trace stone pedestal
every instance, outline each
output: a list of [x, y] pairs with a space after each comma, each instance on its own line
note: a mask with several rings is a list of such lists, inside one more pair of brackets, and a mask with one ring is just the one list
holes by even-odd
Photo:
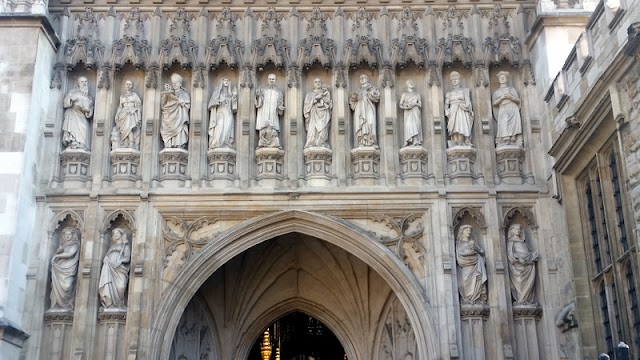
[[89, 170], [91, 154], [88, 151], [80, 149], [66, 149], [60, 153], [61, 171], [61, 179], [63, 182], [65, 188], [73, 188], [84, 187], [86, 182], [89, 178], [88, 174]]
[[524, 180], [524, 176], [522, 171], [525, 153], [523, 148], [517, 145], [504, 145], [496, 148], [496, 158], [498, 175], [502, 182], [508, 184], [523, 184]]
[[119, 309], [106, 309], [102, 310], [98, 313], [99, 327], [99, 336], [98, 353], [103, 355], [100, 359], [109, 360], [125, 359], [125, 332], [126, 316], [127, 310], [118, 308]]
[[186, 174], [188, 162], [188, 150], [177, 148], [168, 148], [160, 151], [159, 158], [161, 168], [160, 180], [164, 186], [174, 187], [183, 186], [186, 179]]
[[477, 360], [484, 360], [486, 356], [485, 345], [485, 336], [484, 332], [485, 324], [489, 316], [489, 306], [485, 304], [463, 304], [461, 307], [461, 325], [464, 354], [464, 359]]
[[268, 147], [256, 149], [257, 179], [262, 186], [277, 186], [283, 179], [284, 152], [281, 148]]
[[379, 173], [380, 151], [377, 147], [358, 147], [351, 150], [352, 167], [354, 180], [361, 184], [372, 185], [376, 184], [376, 183], [379, 178]]
[[513, 305], [513, 316], [514, 320], [516, 345], [516, 355], [514, 358], [518, 359], [529, 360], [540, 359], [540, 353], [537, 330], [537, 323], [540, 319], [542, 314], [542, 309], [537, 304], [533, 305]]
[[208, 150], [207, 154], [208, 168], [208, 179], [211, 185], [215, 187], [219, 186], [223, 187], [232, 186], [235, 179], [237, 178], [236, 173], [236, 158], [237, 154], [235, 150], [230, 148], [217, 148]]
[[44, 319], [45, 323], [44, 346], [42, 350], [42, 357], [51, 360], [64, 360], [72, 358], [71, 350], [73, 317], [73, 312], [69, 310], [48, 310], [45, 314]]
[[112, 171], [111, 176], [112, 183], [115, 187], [130, 188], [135, 187], [137, 181], [141, 179], [139, 174], [140, 164], [140, 152], [137, 150], [129, 148], [118, 148], [111, 151], [110, 156], [111, 154]]
[[422, 184], [423, 180], [427, 178], [427, 165], [428, 155], [427, 150], [420, 146], [406, 146], [399, 150], [401, 177], [405, 184], [418, 185]]
[[323, 147], [310, 147], [304, 149], [305, 173], [307, 184], [314, 186], [325, 186], [329, 185], [331, 179], [332, 151], [331, 149]]
[[457, 146], [447, 149], [448, 171], [449, 178], [453, 184], [468, 185], [473, 184], [474, 175], [473, 172], [477, 152], [476, 148], [469, 146]]

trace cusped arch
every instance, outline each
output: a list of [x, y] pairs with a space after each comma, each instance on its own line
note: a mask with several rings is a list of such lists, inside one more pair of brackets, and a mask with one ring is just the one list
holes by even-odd
[[221, 233], [186, 264], [172, 283], [167, 285], [152, 322], [152, 330], [150, 342], [150, 359], [168, 359], [173, 337], [178, 323], [185, 308], [196, 292], [211, 275], [231, 259], [258, 244], [281, 235], [295, 232], [315, 237], [339, 247], [358, 258], [378, 273], [394, 292], [405, 309], [413, 327], [418, 344], [418, 350], [422, 359], [440, 359], [440, 353], [434, 321], [431, 317], [431, 309], [421, 285], [404, 264], [396, 256], [389, 256], [383, 245], [373, 239], [364, 231], [352, 224], [340, 219], [321, 214], [297, 210], [291, 210], [266, 215], [243, 222]]
[[487, 227], [485, 219], [483, 215], [480, 210], [475, 208], [469, 207], [464, 207], [458, 210], [457, 210], [453, 217], [453, 224], [455, 229], [467, 215], [475, 221], [477, 225], [484, 229]]
[[54, 217], [49, 226], [49, 232], [51, 233], [56, 231], [60, 226], [62, 222], [64, 222], [68, 215], [77, 225], [79, 231], [82, 231], [84, 228], [84, 224], [83, 217], [74, 210], [66, 210], [61, 212]]
[[304, 313], [322, 322], [336, 337], [340, 342], [344, 349], [349, 359], [359, 359], [356, 349], [352, 344], [354, 343], [349, 334], [340, 324], [340, 319], [336, 316], [328, 309], [310, 300], [297, 298], [288, 300], [275, 305], [266, 310], [251, 326], [245, 329], [243, 336], [238, 343], [237, 351], [233, 358], [236, 359], [246, 359], [253, 344], [262, 331], [271, 324], [283, 317], [296, 311]]
[[513, 207], [508, 210], [505, 215], [504, 220], [504, 227], [512, 223], [513, 219], [519, 216], [525, 219], [527, 223], [527, 226], [533, 229], [537, 229], [537, 225], [534, 214], [532, 213], [530, 209], [521, 207]]
[[130, 228], [129, 230], [133, 233], [135, 233], [136, 227], [134, 218], [129, 211], [122, 209], [116, 209], [109, 214], [104, 220], [102, 226], [102, 231], [103, 233], [108, 231], [112, 225], [111, 223], [115, 220], [121, 215], [128, 224]]

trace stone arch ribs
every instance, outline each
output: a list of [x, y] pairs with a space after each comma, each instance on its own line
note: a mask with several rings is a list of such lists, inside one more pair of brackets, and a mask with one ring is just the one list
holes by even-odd
[[398, 258], [389, 256], [382, 245], [357, 227], [343, 220], [321, 214], [295, 210], [290, 210], [267, 215], [246, 221], [221, 233], [197, 254], [185, 265], [172, 283], [168, 284], [152, 320], [149, 348], [149, 359], [167, 359], [176, 327], [185, 308], [196, 292], [213, 273], [237, 255], [258, 244], [278, 236], [295, 232], [311, 236], [332, 244], [346, 251], [361, 260], [377, 273], [389, 286], [404, 307], [413, 326], [418, 344], [418, 350], [421, 359], [440, 359], [441, 355], [431, 307], [421, 286], [409, 270]]

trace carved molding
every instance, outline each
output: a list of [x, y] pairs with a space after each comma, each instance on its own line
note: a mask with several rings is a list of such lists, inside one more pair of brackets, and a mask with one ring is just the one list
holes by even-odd
[[170, 217], [163, 223], [162, 230], [165, 246], [163, 263], [164, 269], [171, 267], [175, 271], [178, 269], [203, 247], [215, 238], [215, 235], [209, 236], [203, 236], [200, 232], [205, 226], [213, 225], [218, 220], [210, 217], [201, 217], [193, 221], [189, 222], [176, 217]]

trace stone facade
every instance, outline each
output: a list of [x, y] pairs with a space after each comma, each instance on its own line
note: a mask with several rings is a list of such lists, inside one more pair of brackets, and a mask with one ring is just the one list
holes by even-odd
[[[636, 356], [640, 350], [640, 312], [636, 320], [638, 265], [635, 254], [640, 226], [640, 53], [638, 0], [620, 0], [620, 4], [577, 2], [434, 3], [337, 1], [225, 1], [215, 6], [194, 0], [165, 3], [146, 0], [125, 4], [103, 0], [85, 2], [54, 0], [48, 3], [3, 1], [0, 11], [0, 75], [10, 83], [0, 88], [4, 151], [4, 213], [0, 239], [0, 272], [0, 358], [53, 359], [245, 359], [264, 328], [289, 312], [301, 311], [323, 322], [339, 339], [349, 359], [592, 359], [618, 341], [628, 342]], [[615, 228], [606, 238], [625, 242], [618, 253], [612, 244], [610, 266], [599, 267], [588, 230], [592, 220], [583, 185], [600, 153], [616, 160], [594, 184], [609, 180], [598, 229]], [[72, 108], [77, 79], [87, 79], [92, 114], [78, 110], [88, 123], [87, 149], [69, 149], [64, 138], [65, 109]], [[522, 122], [511, 142], [496, 141], [498, 111]], [[329, 111], [308, 121], [330, 122], [312, 135], [323, 140], [308, 146], [307, 103]], [[406, 143], [407, 83], [415, 84], [412, 117], [414, 141]], [[232, 123], [223, 140], [211, 142], [213, 118]], [[450, 130], [462, 112], [468, 132], [460, 143]], [[608, 331], [603, 317], [617, 309], [621, 321]], [[500, 88], [511, 94], [507, 111], [496, 100]], [[167, 140], [168, 119], [176, 126], [177, 147]], [[220, 113], [229, 100], [227, 117], [210, 116], [212, 103]], [[601, 283], [609, 306], [601, 312]], [[263, 114], [263, 103], [273, 105], [273, 116]], [[257, 120], [278, 123], [258, 129]], [[129, 116], [121, 108], [130, 95]], [[264, 143], [264, 137], [278, 136], [278, 142]]]

